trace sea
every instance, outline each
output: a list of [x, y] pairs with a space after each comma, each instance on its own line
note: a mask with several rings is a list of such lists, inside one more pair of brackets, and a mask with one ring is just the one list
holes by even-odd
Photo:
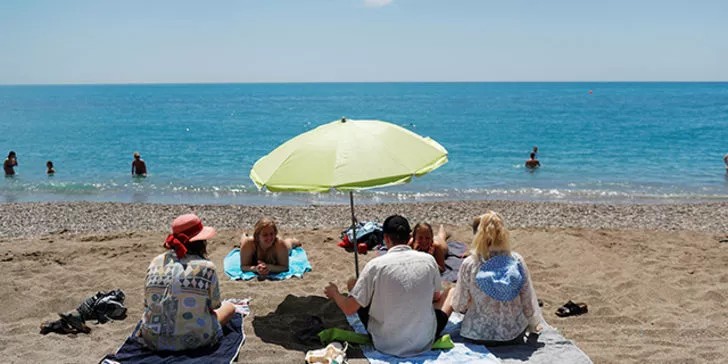
[[[15, 150], [19, 164], [13, 177], [0, 178], [0, 203], [26, 202], [89, 201], [188, 204], [304, 205], [348, 203], [348, 194], [335, 191], [327, 193], [274, 193], [258, 190], [248, 176], [254, 163], [285, 141], [318, 126], [341, 118], [385, 120], [436, 140], [449, 151], [449, 163], [404, 185], [355, 192], [356, 203], [478, 200], [554, 201], [584, 203], [683, 203], [728, 201], [728, 178], [722, 157], [728, 153], [728, 83], [472, 83], [319, 83], [251, 84], [18, 85], [0, 87], [0, 157]], [[149, 172], [146, 178], [131, 177], [132, 154], [137, 150], [146, 162]], [[542, 166], [536, 170], [525, 169], [524, 162], [535, 145]], [[57, 173], [48, 177], [45, 167], [47, 160], [53, 161]]]

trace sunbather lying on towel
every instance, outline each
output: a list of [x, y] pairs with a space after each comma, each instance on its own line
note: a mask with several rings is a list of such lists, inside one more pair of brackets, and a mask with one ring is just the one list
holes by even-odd
[[510, 249], [509, 234], [500, 215], [491, 211], [481, 216], [477, 224], [473, 224], [476, 232], [474, 237], [472, 254], [465, 259], [460, 269], [457, 283], [450, 295], [453, 310], [464, 314], [461, 331], [461, 336], [471, 340], [491, 345], [523, 343], [523, 338], [526, 333], [535, 333], [540, 331], [541, 316], [529, 272], [524, 260], [521, 256]]
[[278, 237], [278, 230], [276, 224], [271, 218], [263, 217], [254, 225], [254, 232], [252, 237], [245, 234], [241, 237], [241, 246], [240, 250], [241, 268], [242, 272], [253, 272], [263, 276], [273, 273], [283, 272], [289, 270], [289, 253], [292, 249], [301, 245], [300, 240], [293, 238], [282, 238]]
[[445, 261], [448, 249], [446, 241], [446, 232], [441, 225], [437, 236], [434, 235], [431, 225], [425, 222], [420, 222], [414, 226], [412, 233], [412, 237], [409, 242], [408, 245], [414, 250], [428, 253], [434, 257], [441, 273], [445, 270]]
[[167, 251], [153, 259], [147, 270], [145, 289], [144, 309], [139, 334], [144, 344], [152, 350], [161, 351], [179, 351], [215, 345], [222, 336], [221, 325], [230, 320], [235, 312], [235, 304], [228, 302], [221, 303], [219, 285], [215, 265], [206, 258], [207, 254], [206, 250], [207, 240], [217, 235], [215, 229], [210, 227], [203, 227], [201, 220], [196, 215], [187, 214], [177, 217], [172, 224], [172, 232], [165, 241], [164, 246]]

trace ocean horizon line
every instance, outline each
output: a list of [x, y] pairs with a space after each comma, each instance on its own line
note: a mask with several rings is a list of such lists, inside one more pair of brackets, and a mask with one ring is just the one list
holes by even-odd
[[0, 87], [23, 87], [46, 86], [56, 86], [60, 87], [69, 86], [175, 86], [225, 85], [294, 85], [301, 84], [310, 85], [333, 84], [450, 84], [582, 84], [586, 83], [597, 84], [717, 84], [728, 83], [728, 80], [712, 80], [708, 81], [702, 80], [565, 80], [561, 81], [557, 80], [541, 81], [534, 80], [528, 81], [485, 81], [481, 80], [465, 81], [428, 81], [423, 81], [285, 81], [271, 81], [249, 82], [242, 81], [224, 82], [209, 82], [203, 81], [197, 82], [193, 81], [187, 82], [80, 82], [76, 83], [72, 82], [66, 83], [0, 83]]

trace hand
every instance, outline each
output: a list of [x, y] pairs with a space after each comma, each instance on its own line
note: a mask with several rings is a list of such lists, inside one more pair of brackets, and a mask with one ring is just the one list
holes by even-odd
[[332, 299], [336, 296], [340, 294], [338, 287], [332, 282], [328, 282], [330, 283], [325, 287], [324, 292], [327, 298]]
[[266, 263], [262, 261], [258, 261], [258, 266], [257, 264], [256, 269], [259, 275], [268, 275], [270, 272], [270, 270]]
[[356, 284], [357, 281], [356, 278], [350, 278], [347, 282], [347, 290], [350, 291], [353, 289]]
[[529, 325], [528, 331], [533, 334], [538, 335], [542, 332], [543, 328], [541, 324], [540, 323], [535, 326], [536, 327], [530, 327]]

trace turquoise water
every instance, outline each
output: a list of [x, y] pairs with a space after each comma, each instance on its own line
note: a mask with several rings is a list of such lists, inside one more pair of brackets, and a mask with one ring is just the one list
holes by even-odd
[[[347, 203], [343, 194], [275, 194], [257, 191], [247, 175], [254, 162], [284, 141], [300, 133], [344, 116], [354, 119], [379, 119], [397, 123], [438, 141], [449, 150], [450, 163], [406, 185], [357, 193], [358, 202], [488, 199], [607, 202], [682, 202], [728, 200], [728, 183], [722, 158], [728, 151], [728, 83], [337, 83], [333, 84], [233, 84], [45, 86], [0, 86], [0, 152], [17, 151], [19, 164], [16, 177], [0, 179], [0, 202], [77, 200], [168, 203], [275, 204]], [[133, 151], [140, 151], [151, 173], [144, 180], [129, 177]], [[538, 145], [542, 167], [533, 173], [522, 167], [533, 145]], [[45, 160], [53, 160], [57, 173], [52, 178], [45, 175]]]

